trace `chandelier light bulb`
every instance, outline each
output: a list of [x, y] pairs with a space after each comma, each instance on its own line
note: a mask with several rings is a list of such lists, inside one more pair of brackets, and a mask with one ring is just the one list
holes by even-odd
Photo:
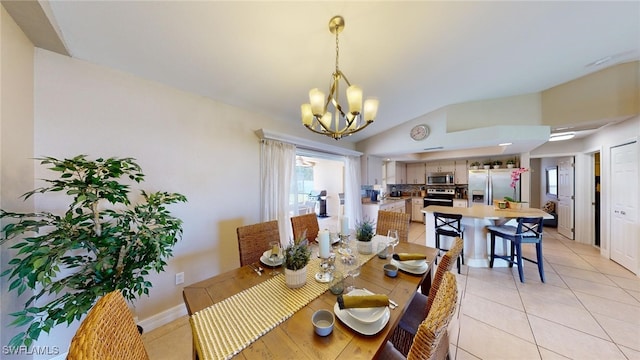
[[378, 99], [370, 98], [365, 101], [364, 106], [364, 120], [368, 122], [373, 122], [375, 119], [377, 115], [378, 107], [379, 104]]
[[302, 121], [303, 125], [306, 125], [311, 126], [313, 121], [313, 115], [310, 104], [302, 104], [301, 107]]
[[357, 115], [361, 112], [362, 108], [362, 89], [355, 85], [353, 85], [348, 87], [346, 92], [349, 105], [349, 112], [352, 114]]
[[324, 100], [325, 96], [324, 93], [317, 88], [315, 88], [309, 91], [309, 98], [312, 112], [314, 116], [321, 117], [325, 113], [324, 104]]

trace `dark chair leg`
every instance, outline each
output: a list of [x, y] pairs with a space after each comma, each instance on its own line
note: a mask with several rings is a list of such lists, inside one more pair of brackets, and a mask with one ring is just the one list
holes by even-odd
[[490, 268], [493, 268], [494, 261], [495, 255], [495, 234], [493, 233], [491, 233], [491, 240], [490, 259]]
[[435, 246], [437, 250], [437, 253], [435, 259], [435, 265], [439, 264], [438, 263], [438, 258], [440, 255], [440, 240], [439, 235], [440, 234], [436, 233]]
[[512, 268], [514, 263], [515, 249], [515, 243], [514, 241], [510, 241], [510, 257], [509, 268]]
[[461, 262], [460, 255], [457, 259], [457, 268], [458, 274], [461, 274]]
[[536, 250], [537, 256], [538, 268], [541, 280], [544, 284], [545, 281], [542, 251], [542, 246], [541, 242], [537, 242], [539, 243], [536, 243]]
[[515, 244], [516, 249], [517, 253], [516, 257], [517, 259], [517, 263], [520, 281], [524, 284], [523, 265], [521, 250], [521, 243], [519, 242], [514, 242]]

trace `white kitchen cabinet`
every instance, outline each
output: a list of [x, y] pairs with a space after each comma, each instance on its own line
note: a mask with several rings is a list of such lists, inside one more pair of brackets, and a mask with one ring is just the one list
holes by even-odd
[[426, 168], [425, 163], [406, 163], [406, 176], [408, 184], [426, 184]]
[[468, 207], [468, 200], [464, 199], [454, 199], [453, 202], [453, 207]]
[[361, 168], [363, 176], [362, 183], [364, 185], [380, 185], [382, 182], [382, 158], [373, 156], [366, 156], [366, 160], [361, 162]]
[[426, 165], [426, 172], [427, 174], [432, 173], [451, 173], [455, 172], [455, 162], [453, 161], [435, 161], [431, 162], [427, 162]]
[[412, 216], [411, 220], [415, 222], [419, 222], [424, 223], [424, 214], [420, 211], [422, 210], [424, 206], [424, 202], [423, 198], [413, 198], [411, 199], [412, 209]]
[[390, 161], [385, 163], [386, 169], [386, 184], [406, 184], [406, 164], [401, 162], [394, 161]]
[[456, 160], [455, 163], [455, 171], [454, 175], [455, 179], [455, 184], [467, 184], [468, 182], [468, 168], [467, 161], [465, 160]]

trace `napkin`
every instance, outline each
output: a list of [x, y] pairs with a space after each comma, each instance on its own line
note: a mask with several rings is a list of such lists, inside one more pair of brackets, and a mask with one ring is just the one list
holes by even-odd
[[388, 306], [389, 302], [388, 296], [384, 294], [375, 294], [371, 295], [342, 295], [338, 296], [337, 301], [340, 309], [353, 308], [360, 308], [381, 307]]
[[424, 260], [426, 259], [426, 255], [418, 253], [396, 253], [398, 254], [393, 254], [393, 259], [399, 261], [420, 260]]

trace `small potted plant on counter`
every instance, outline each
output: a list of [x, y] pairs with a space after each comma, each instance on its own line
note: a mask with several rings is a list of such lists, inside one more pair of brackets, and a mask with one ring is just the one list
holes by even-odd
[[502, 161], [498, 160], [495, 160], [493, 163], [493, 168], [495, 169], [499, 169], [502, 165]]
[[298, 288], [303, 286], [306, 284], [307, 276], [307, 266], [310, 260], [311, 251], [308, 246], [308, 241], [306, 238], [306, 230], [300, 238], [292, 242], [285, 248], [283, 261], [285, 276], [285, 283], [290, 288]]
[[371, 240], [375, 234], [374, 231], [374, 222], [367, 218], [365, 218], [360, 222], [356, 222], [356, 237], [358, 249], [358, 252], [362, 254], [371, 254], [373, 251], [372, 244]]
[[507, 168], [513, 168], [515, 165], [516, 164], [516, 160], [514, 159], [510, 159], [506, 161]]
[[483, 162], [483, 165], [484, 169], [490, 169], [492, 164], [492, 161], [491, 160], [487, 160]]
[[477, 170], [480, 166], [481, 165], [480, 162], [476, 161], [475, 161], [471, 163], [470, 166], [472, 170]]

